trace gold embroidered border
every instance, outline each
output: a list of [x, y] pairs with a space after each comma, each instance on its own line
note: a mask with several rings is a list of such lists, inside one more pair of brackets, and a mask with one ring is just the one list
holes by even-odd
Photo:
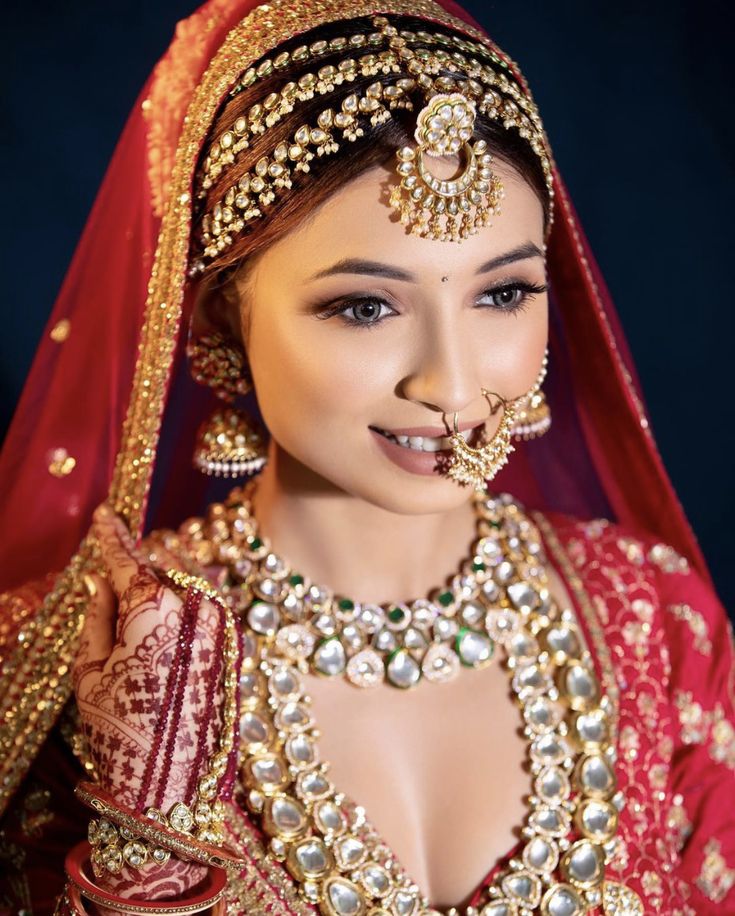
[[279, 862], [270, 855], [247, 824], [247, 815], [232, 804], [228, 810], [227, 825], [239, 848], [253, 865], [252, 870], [248, 867], [236, 877], [230, 877], [225, 894], [228, 902], [228, 913], [251, 914], [266, 912], [266, 907], [271, 907], [270, 912], [284, 914], [283, 905], [288, 908], [287, 912], [296, 916], [313, 916], [314, 910], [298, 893], [296, 886]]
[[94, 567], [92, 541], [86, 539], [45, 599], [38, 613], [24, 625], [13, 653], [6, 659], [0, 683], [0, 721], [2, 725], [0, 740], [0, 815], [4, 811], [13, 793], [30, 766], [71, 693], [71, 671], [88, 596], [81, 586], [83, 572]]
[[605, 693], [611, 702], [613, 713], [611, 717], [613, 729], [613, 735], [617, 733], [620, 697], [611, 656], [601, 624], [581, 579], [577, 574], [565, 549], [545, 515], [539, 511], [532, 511], [530, 514], [542, 532], [545, 539], [557, 561], [575, 597], [593, 641], [595, 654], [599, 664]]

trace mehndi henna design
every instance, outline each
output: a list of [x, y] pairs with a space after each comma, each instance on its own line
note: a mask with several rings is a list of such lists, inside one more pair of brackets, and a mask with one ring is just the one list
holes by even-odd
[[[74, 674], [80, 718], [101, 785], [112, 791], [120, 801], [142, 812], [151, 804], [166, 812], [177, 802], [191, 803], [201, 774], [215, 748], [222, 699], [223, 631], [221, 610], [199, 593], [196, 601], [181, 600], [175, 589], [145, 557], [144, 551], [136, 547], [120, 522], [102, 517], [94, 524], [110, 582], [118, 597], [115, 621], [91, 608]], [[201, 864], [172, 859], [164, 865], [152, 864], [143, 874], [124, 865], [117, 874], [104, 876], [110, 887], [132, 897], [139, 893], [149, 898], [182, 894], [205, 873]], [[95, 657], [105, 635], [93, 629], [106, 623], [115, 630], [114, 643], [106, 658]]]

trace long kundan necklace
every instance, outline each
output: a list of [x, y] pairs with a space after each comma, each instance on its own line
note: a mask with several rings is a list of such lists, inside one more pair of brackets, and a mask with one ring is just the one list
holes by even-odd
[[211, 509], [207, 523], [197, 534], [207, 561], [226, 565], [228, 579], [220, 584], [241, 619], [244, 662], [241, 676], [240, 771], [246, 807], [261, 821], [272, 854], [286, 865], [304, 897], [328, 916], [423, 916], [436, 913], [367, 821], [363, 809], [351, 803], [329, 780], [329, 763], [320, 759], [316, 725], [303, 677], [308, 672], [347, 679], [356, 686], [369, 687], [383, 682], [409, 689], [424, 679], [441, 683], [463, 669], [485, 666], [499, 645], [521, 712], [528, 748], [532, 783], [521, 849], [485, 891], [481, 907], [467, 907], [466, 916], [581, 916], [599, 907], [606, 916], [640, 916], [644, 905], [634, 891], [605, 877], [605, 867], [617, 849], [615, 835], [623, 799], [616, 785], [613, 710], [601, 691], [584, 638], [570, 609], [560, 610], [549, 592], [543, 547], [537, 527], [509, 495], [476, 494], [477, 536], [470, 554], [448, 586], [410, 604], [380, 605], [358, 603], [309, 582], [272, 551], [252, 517], [252, 484]]

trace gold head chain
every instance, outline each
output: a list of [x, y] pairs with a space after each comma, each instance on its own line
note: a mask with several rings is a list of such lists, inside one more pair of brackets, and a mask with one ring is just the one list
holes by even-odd
[[[345, 51], [346, 57], [286, 83], [253, 106], [210, 145], [200, 170], [198, 195], [200, 200], [252, 141], [277, 124], [300, 103], [321, 95], [327, 97], [359, 77], [377, 77], [362, 93], [348, 93], [338, 106], [325, 107], [314, 126], [305, 124], [256, 162], [201, 219], [201, 256], [193, 265], [194, 274], [229, 247], [250, 222], [262, 216], [282, 192], [292, 187], [294, 173], [308, 172], [314, 158], [333, 154], [364, 135], [367, 124], [376, 126], [391, 118], [395, 110], [414, 110], [416, 94], [424, 104], [418, 113], [414, 135], [416, 146], [403, 146], [397, 152], [397, 180], [389, 201], [411, 233], [443, 240], [459, 240], [475, 233], [497, 213], [503, 193], [501, 181], [493, 174], [486, 141], [473, 138], [477, 112], [519, 132], [538, 157], [544, 173], [550, 200], [553, 196], [551, 156], [537, 108], [502, 60], [490, 47], [458, 35], [400, 30], [381, 15], [372, 19], [375, 32], [319, 41], [280, 53], [247, 70], [231, 95], [299, 62]], [[430, 169], [430, 158], [459, 154], [462, 160], [460, 173], [450, 180], [437, 178]]]

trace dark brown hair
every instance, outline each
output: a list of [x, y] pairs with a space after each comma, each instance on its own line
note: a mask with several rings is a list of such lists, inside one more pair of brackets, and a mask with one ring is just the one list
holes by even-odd
[[[313, 159], [309, 173], [293, 172], [293, 188], [277, 192], [276, 200], [265, 209], [265, 216], [252, 219], [229, 247], [206, 266], [205, 275], [212, 286], [224, 280], [233, 270], [294, 228], [332, 194], [361, 173], [392, 160], [398, 148], [412, 142], [416, 112], [396, 109], [388, 120], [377, 126], [366, 125], [364, 135], [337, 153]], [[345, 82], [328, 95], [315, 94], [311, 100], [296, 103], [292, 111], [250, 143], [223, 172], [198, 202], [198, 217], [212, 209], [261, 156], [271, 154], [276, 145], [289, 139], [303, 124], [316, 125], [318, 116], [327, 106], [338, 110], [344, 97], [352, 93], [362, 94], [376, 76], [359, 76], [354, 80]], [[232, 129], [235, 122], [270, 93], [279, 91], [284, 84], [329, 64], [336, 66], [350, 53], [346, 49], [320, 55], [317, 61], [309, 58], [284, 70], [276, 70], [235, 95], [224, 103], [212, 126], [209, 142]], [[478, 113], [474, 136], [485, 140], [492, 155], [515, 169], [530, 185], [543, 203], [547, 221], [549, 213], [549, 198], [540, 161], [528, 142], [514, 129], [506, 129], [501, 124]], [[279, 46], [278, 52], [322, 40], [375, 32], [370, 17], [332, 23], [298, 36]], [[410, 17], [391, 20], [401, 29], [453, 34], [452, 30]], [[443, 74], [461, 80], [463, 75], [448, 70]], [[354, 52], [362, 56], [366, 49]]]

